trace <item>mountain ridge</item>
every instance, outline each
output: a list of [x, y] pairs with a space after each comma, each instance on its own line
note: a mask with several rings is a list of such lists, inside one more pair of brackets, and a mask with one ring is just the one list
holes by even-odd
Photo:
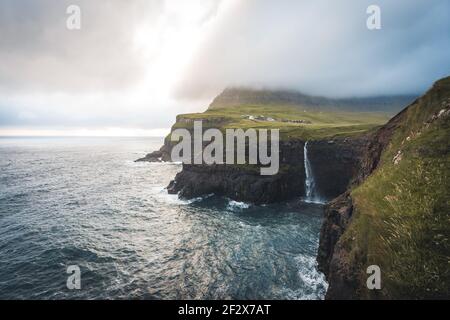
[[392, 95], [364, 97], [330, 98], [322, 96], [317, 96], [305, 94], [300, 91], [280, 89], [281, 90], [267, 89], [256, 89], [245, 87], [228, 87], [215, 97], [209, 106], [208, 110], [220, 109], [240, 105], [271, 105], [294, 106], [301, 108], [321, 110], [371, 111], [379, 111], [396, 113], [416, 99], [418, 95]]

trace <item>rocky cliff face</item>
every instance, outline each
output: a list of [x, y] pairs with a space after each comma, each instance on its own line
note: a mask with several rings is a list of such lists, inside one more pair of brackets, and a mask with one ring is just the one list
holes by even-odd
[[[351, 195], [349, 191], [343, 190], [341, 195], [329, 202], [325, 207], [324, 222], [321, 229], [320, 240], [317, 259], [320, 270], [325, 274], [330, 285], [327, 295], [328, 299], [338, 298], [341, 299], [348, 299], [357, 298], [358, 277], [359, 273], [351, 269], [351, 266], [344, 264], [346, 254], [345, 249], [337, 245], [340, 238], [346, 230], [352, 216], [353, 210], [353, 203]], [[366, 135], [358, 140], [358, 150], [359, 160], [358, 165], [353, 167], [352, 175], [354, 178], [350, 185], [354, 186], [363, 182], [378, 166], [382, 152], [386, 147], [390, 141], [395, 131], [401, 124], [405, 117], [406, 109], [393, 118], [385, 125], [373, 133]], [[326, 180], [327, 175], [323, 174]], [[328, 171], [324, 167], [323, 171]]]
[[308, 146], [308, 153], [318, 193], [321, 198], [329, 200], [346, 191], [352, 179], [356, 178], [360, 171], [360, 167], [362, 159], [363, 152], [367, 142], [367, 135], [353, 138], [337, 138], [330, 140], [309, 141]]
[[[280, 170], [278, 174], [271, 176], [261, 176], [258, 168], [254, 166], [218, 165], [183, 165], [183, 169], [170, 184], [168, 188], [169, 192], [176, 193], [185, 198], [191, 198], [213, 193], [228, 197], [234, 200], [250, 202], [258, 204], [276, 202], [305, 196], [304, 141], [281, 141], [280, 146]], [[345, 191], [357, 172], [361, 161], [361, 151], [366, 139], [361, 138], [347, 139], [343, 138], [325, 141], [311, 141], [308, 145], [308, 152], [319, 196], [323, 199], [330, 199]]]
[[145, 157], [135, 160], [135, 162], [160, 162], [165, 161], [163, 162], [171, 161], [171, 154], [172, 144], [169, 139], [169, 137], [166, 137], [163, 145], [160, 149], [152, 152], [146, 155]]
[[178, 193], [180, 197], [187, 198], [191, 198], [213, 193], [221, 196], [225, 196], [237, 201], [244, 201], [258, 204], [275, 202], [284, 200], [304, 194], [303, 143], [302, 141], [280, 142], [280, 170], [278, 174], [271, 176], [262, 176], [258, 166], [254, 165], [183, 165], [183, 170], [177, 174], [175, 178], [168, 187], [169, 193]]
[[285, 172], [272, 176], [260, 176], [258, 171], [253, 171], [236, 166], [214, 165], [210, 166], [202, 165], [184, 165], [183, 169], [169, 185], [168, 190], [169, 193], [178, 193], [181, 198], [192, 198], [213, 193], [214, 194], [224, 196], [237, 201], [242, 201], [260, 204], [275, 202], [286, 200], [299, 195], [303, 192], [304, 187], [302, 183], [303, 179], [301, 171], [294, 168], [289, 169]]
[[[336, 246], [340, 238], [345, 231], [352, 216], [353, 210], [353, 204], [350, 194], [346, 192], [328, 203], [325, 210], [324, 221], [321, 231], [320, 237], [320, 241], [317, 258], [319, 268], [326, 276], [328, 282], [331, 283], [327, 292], [326, 298], [330, 299], [336, 297], [343, 299], [350, 299], [354, 298], [358, 286], [358, 282], [354, 275], [359, 274], [353, 270], [351, 265], [339, 265], [339, 261], [345, 261], [344, 255], [347, 253]], [[340, 269], [345, 270], [345, 272], [335, 272], [338, 265]]]
[[[414, 102], [378, 130], [367, 137], [367, 144], [364, 148], [359, 170], [350, 189], [326, 205], [317, 260], [329, 283], [326, 299], [427, 298], [448, 298], [448, 260], [441, 255], [449, 250], [448, 239], [444, 234], [448, 234], [448, 203], [445, 199], [448, 192], [449, 159], [450, 77], [437, 82], [425, 95]], [[366, 286], [366, 267], [373, 264], [379, 265], [382, 271], [382, 290], [368, 290]]]
[[[325, 275], [330, 285], [326, 295], [326, 299], [357, 299], [361, 297], [359, 290], [361, 284], [360, 273], [355, 264], [348, 263], [349, 259], [349, 251], [339, 241], [351, 220], [352, 214], [354, 209], [353, 202], [350, 192], [347, 191], [342, 194], [327, 204], [325, 208], [324, 221], [321, 229], [320, 240], [317, 259], [319, 268]], [[357, 185], [363, 182], [378, 166], [383, 151], [387, 146], [396, 130], [404, 121], [407, 109], [405, 109], [394, 117], [384, 126], [361, 140], [365, 142], [360, 147], [361, 160], [353, 175], [354, 177], [353, 185]], [[365, 260], [365, 257], [359, 257], [360, 260]]]

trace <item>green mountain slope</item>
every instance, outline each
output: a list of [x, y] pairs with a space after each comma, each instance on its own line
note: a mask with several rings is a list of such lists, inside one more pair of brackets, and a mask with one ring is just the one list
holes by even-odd
[[[450, 77], [437, 82], [424, 96], [417, 100], [404, 111], [392, 137], [382, 153], [378, 167], [364, 182], [351, 191], [353, 206], [352, 220], [336, 246], [329, 279], [347, 279], [356, 278], [355, 298], [450, 298], [450, 197]], [[380, 265], [382, 276], [382, 292], [366, 289], [366, 268], [370, 265]], [[331, 298], [339, 298], [339, 293], [332, 289]], [[357, 271], [356, 275], [350, 274], [349, 270]], [[330, 287], [337, 286], [331, 282]]]
[[305, 110], [290, 106], [268, 105], [240, 105], [238, 106], [222, 108], [211, 108], [202, 113], [185, 114], [177, 116], [177, 121], [171, 129], [180, 128], [192, 128], [194, 120], [203, 120], [203, 127], [212, 127], [221, 129], [234, 128], [239, 128], [248, 129], [252, 128], [259, 129], [263, 128], [272, 129], [280, 129], [282, 139], [287, 139], [294, 138], [304, 140], [330, 138], [336, 136], [348, 136], [360, 134], [385, 123], [389, 119], [390, 115], [385, 112], [357, 112], [337, 110], [328, 110], [320, 111], [307, 109]]
[[367, 97], [360, 98], [354, 97], [337, 99], [318, 96], [307, 95], [297, 91], [287, 90], [280, 90], [258, 89], [237, 87], [235, 88], [228, 88], [215, 98], [208, 109], [220, 109], [242, 105], [267, 106], [289, 106], [301, 109], [317, 110], [362, 111], [367, 111], [376, 112], [380, 111], [387, 112], [393, 115], [402, 109], [417, 97], [410, 95], [389, 96]]
[[203, 120], [204, 127], [213, 127], [222, 129], [231, 128], [279, 128], [283, 139], [295, 138], [303, 140], [324, 139], [336, 136], [351, 136], [360, 134], [384, 123], [394, 114], [413, 101], [414, 96], [394, 96], [380, 97], [335, 99], [306, 95], [296, 91], [276, 90], [260, 90], [245, 88], [228, 88], [216, 97], [205, 112], [179, 115], [173, 128], [191, 128], [193, 120]]

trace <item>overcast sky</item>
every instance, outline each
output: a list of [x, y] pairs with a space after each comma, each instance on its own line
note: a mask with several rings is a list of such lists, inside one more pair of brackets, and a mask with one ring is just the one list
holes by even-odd
[[[243, 86], [294, 89], [311, 94], [337, 97], [421, 93], [437, 79], [450, 74], [450, 2], [446, 0], [397, 0], [383, 1], [347, 0], [336, 1], [266, 0], [127, 0], [78, 1], [74, 0], [1, 0], [0, 5], [0, 134], [162, 134], [174, 121], [176, 114], [204, 110], [213, 97], [228, 86]], [[367, 30], [367, 6], [377, 4], [381, 9], [381, 30]], [[67, 7], [74, 4], [81, 8], [81, 30], [67, 30]]]

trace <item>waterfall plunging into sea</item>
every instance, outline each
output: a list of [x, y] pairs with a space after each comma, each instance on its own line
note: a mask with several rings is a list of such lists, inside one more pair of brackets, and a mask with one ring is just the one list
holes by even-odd
[[306, 141], [304, 145], [304, 157], [305, 179], [305, 202], [318, 203], [324, 203], [320, 199], [317, 194], [314, 177], [313, 174], [310, 162], [308, 156], [308, 141]]

